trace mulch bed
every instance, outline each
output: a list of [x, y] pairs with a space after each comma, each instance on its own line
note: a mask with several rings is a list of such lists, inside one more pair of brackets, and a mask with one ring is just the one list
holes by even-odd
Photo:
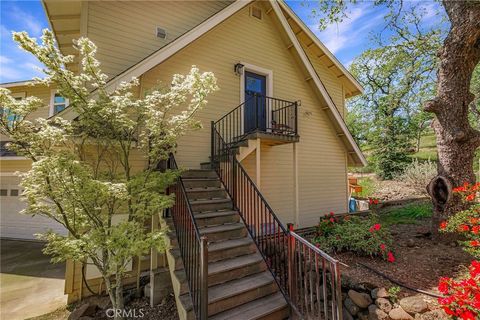
[[[429, 235], [430, 219], [421, 220], [416, 224], [392, 225], [390, 229], [394, 238], [394, 253], [397, 260], [393, 263], [386, 262], [379, 258], [361, 257], [349, 252], [333, 254], [335, 258], [348, 265], [341, 268], [342, 274], [355, 281], [367, 283], [377, 287], [382, 286], [388, 288], [397, 285], [358, 264], [363, 263], [399, 282], [414, 288], [437, 293], [436, 288], [440, 277], [445, 276], [453, 277], [457, 275], [468, 266], [473, 258], [454, 242], [446, 243], [440, 243], [433, 241]], [[402, 292], [399, 296], [411, 295], [412, 291], [402, 288]]]

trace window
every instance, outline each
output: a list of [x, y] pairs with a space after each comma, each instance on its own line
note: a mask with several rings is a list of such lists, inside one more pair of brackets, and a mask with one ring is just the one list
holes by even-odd
[[7, 196], [8, 194], [8, 190], [6, 189], [0, 189], [0, 196]]
[[[8, 108], [0, 107], [0, 116], [8, 118], [7, 119], [7, 120], [9, 127], [12, 127], [14, 122], [17, 121], [21, 120], [21, 117], [17, 115], [12, 112]], [[19, 93], [13, 93], [12, 96], [15, 100], [19, 101], [25, 98], [26, 95], [24, 91]]]
[[69, 102], [65, 97], [63, 97], [54, 90], [52, 93], [51, 103], [50, 116], [52, 116], [62, 111], [68, 106]]
[[251, 6], [250, 11], [250, 15], [255, 18], [261, 20], [262, 20], [262, 12], [261, 8], [255, 6]]
[[15, 196], [15, 197], [19, 195], [19, 190], [17, 189], [11, 189], [10, 192], [10, 196]]

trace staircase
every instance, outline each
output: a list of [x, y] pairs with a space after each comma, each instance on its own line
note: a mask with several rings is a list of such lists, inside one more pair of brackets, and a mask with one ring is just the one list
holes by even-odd
[[[215, 170], [190, 170], [182, 173], [182, 179], [194, 217], [201, 234], [208, 237], [208, 318], [216, 320], [283, 319], [288, 319], [290, 310], [286, 301], [254, 242], [250, 236], [245, 225], [238, 212], [235, 209]], [[167, 254], [178, 311], [181, 319], [195, 319], [192, 302], [180, 252], [176, 240], [176, 236], [174, 232], [169, 235], [171, 248]], [[175, 230], [172, 224], [169, 230]]]

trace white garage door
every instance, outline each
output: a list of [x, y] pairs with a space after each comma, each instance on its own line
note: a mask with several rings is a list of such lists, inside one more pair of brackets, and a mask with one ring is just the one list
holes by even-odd
[[25, 202], [20, 200], [21, 189], [18, 184], [19, 182], [19, 178], [15, 176], [0, 176], [0, 237], [3, 238], [30, 239], [37, 239], [33, 234], [42, 233], [50, 229], [62, 234], [67, 234], [66, 229], [58, 223], [47, 218], [39, 216], [32, 216], [19, 213], [25, 206]]

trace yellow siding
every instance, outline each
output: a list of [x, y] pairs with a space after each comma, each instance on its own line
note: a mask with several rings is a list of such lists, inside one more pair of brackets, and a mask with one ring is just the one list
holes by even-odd
[[[201, 162], [208, 161], [210, 146], [210, 121], [218, 119], [240, 103], [240, 78], [233, 73], [233, 65], [239, 61], [244, 62], [273, 71], [273, 96], [289, 100], [301, 100], [302, 104], [299, 113], [300, 143], [299, 142], [300, 225], [305, 226], [315, 224], [320, 215], [330, 211], [345, 212], [347, 208], [346, 201], [347, 194], [346, 177], [345, 150], [321, 108], [324, 104], [319, 101], [287, 48], [288, 44], [281, 40], [282, 32], [272, 17], [273, 13], [264, 16], [264, 21], [259, 21], [249, 16], [249, 8], [244, 8], [226, 21], [163, 63], [144, 74], [142, 78], [142, 86], [146, 89], [153, 87], [160, 81], [167, 85], [175, 73], [187, 73], [192, 65], [197, 65], [201, 70], [214, 72], [221, 90], [209, 96], [209, 105], [195, 116], [203, 123], [204, 128], [198, 131], [192, 132], [180, 140], [176, 157], [180, 165], [189, 168], [198, 168]], [[293, 202], [293, 145], [274, 146], [276, 147], [262, 146], [261, 155], [261, 190], [284, 222], [293, 222], [294, 213]], [[251, 172], [254, 156], [253, 154], [244, 160]]]
[[343, 118], [345, 115], [345, 100], [342, 81], [329, 69], [327, 64], [320, 58], [316, 55], [310, 50], [302, 43], [305, 51], [319, 77]]
[[[229, 1], [169, 1], [89, 1], [88, 8], [87, 36], [98, 46], [98, 57], [102, 64], [102, 68], [110, 77], [118, 74], [197, 25], [229, 4]], [[167, 39], [156, 38], [156, 26], [163, 28], [167, 33]]]

